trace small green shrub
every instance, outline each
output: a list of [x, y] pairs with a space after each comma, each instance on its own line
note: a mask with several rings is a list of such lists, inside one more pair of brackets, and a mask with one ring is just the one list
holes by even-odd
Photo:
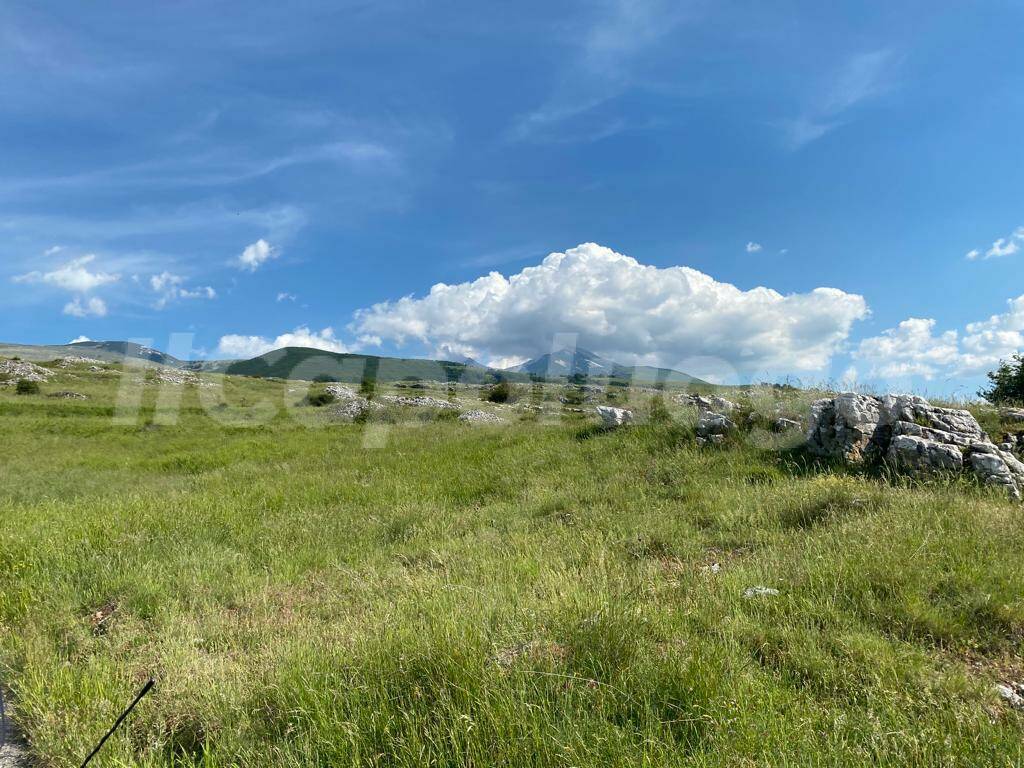
[[16, 384], [16, 394], [21, 395], [35, 395], [40, 393], [40, 388], [38, 382], [33, 381], [26, 379], [19, 379]]
[[486, 391], [484, 399], [489, 402], [496, 403], [506, 403], [510, 401], [512, 394], [511, 385], [506, 381], [500, 381]]
[[335, 402], [336, 398], [334, 394], [324, 391], [308, 393], [303, 400], [303, 404], [314, 407], [322, 407]]

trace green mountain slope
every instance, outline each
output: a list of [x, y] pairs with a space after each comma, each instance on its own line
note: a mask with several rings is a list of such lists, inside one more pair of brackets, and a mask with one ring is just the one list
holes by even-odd
[[226, 361], [189, 366], [203, 370], [235, 375], [307, 380], [330, 379], [342, 382], [357, 383], [367, 378], [383, 381], [421, 380], [452, 381], [472, 384], [493, 380], [496, 375], [515, 381], [529, 381], [529, 375], [501, 372], [457, 362], [336, 353], [311, 348], [289, 347], [270, 352], [248, 360]]

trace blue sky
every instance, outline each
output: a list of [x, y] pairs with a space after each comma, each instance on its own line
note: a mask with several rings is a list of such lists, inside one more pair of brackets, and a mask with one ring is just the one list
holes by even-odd
[[344, 3], [4, 3], [0, 8], [0, 340], [54, 344], [81, 336], [97, 339], [147, 338], [164, 347], [171, 333], [192, 332], [198, 355], [244, 355], [283, 342], [404, 355], [465, 354], [503, 364], [549, 350], [558, 333], [602, 353], [728, 378], [853, 379], [934, 392], [973, 393], [984, 369], [1021, 347], [1024, 322], [1024, 213], [1022, 209], [1024, 62], [1018, 51], [1024, 12], [1021, 2], [847, 4], [691, 2], [435, 3], [378, 1]]

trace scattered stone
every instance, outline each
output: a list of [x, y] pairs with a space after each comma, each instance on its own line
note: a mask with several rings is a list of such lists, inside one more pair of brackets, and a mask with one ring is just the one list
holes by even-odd
[[1024, 683], [1020, 682], [1011, 682], [1009, 683], [996, 685], [996, 691], [1000, 697], [1012, 708], [1024, 711]]
[[782, 417], [778, 417], [773, 423], [772, 427], [775, 432], [783, 432], [802, 429], [803, 425], [798, 421]]
[[201, 382], [197, 374], [166, 368], [160, 368], [155, 370], [151, 382], [175, 385], [197, 385]]
[[493, 413], [481, 410], [472, 410], [461, 413], [458, 417], [458, 420], [474, 423], [503, 423], [504, 419]]
[[379, 403], [372, 401], [368, 401], [365, 397], [357, 396], [343, 401], [339, 404], [330, 409], [330, 413], [337, 417], [352, 419], [358, 418], [365, 413], [382, 410], [383, 406]]
[[339, 401], [356, 399], [360, 397], [356, 391], [347, 386], [339, 384], [331, 384], [324, 388], [325, 392], [332, 395]]
[[407, 407], [419, 407], [454, 410], [460, 410], [460, 406], [458, 403], [429, 396], [407, 396], [385, 395], [380, 398], [380, 400], [389, 404]]
[[5, 359], [0, 359], [0, 386], [13, 383], [18, 380], [25, 380], [40, 383], [48, 381], [52, 375], [50, 371], [42, 367], [26, 361]]
[[743, 593], [743, 597], [749, 599], [757, 597], [762, 597], [777, 596], [781, 593], [776, 589], [764, 586], [753, 586], [746, 589]]
[[718, 574], [721, 570], [721, 563], [715, 562], [708, 565], [704, 566], [700, 569], [702, 573], [714, 575], [714, 574]]
[[103, 361], [92, 358], [77, 356], [66, 356], [57, 359], [55, 362], [60, 368], [69, 368], [78, 365], [100, 365]]
[[675, 397], [676, 402], [682, 405], [696, 406], [699, 411], [713, 411], [730, 413], [738, 408], [737, 404], [719, 396], [704, 397], [698, 394], [691, 395], [681, 394]]
[[499, 650], [494, 657], [494, 661], [499, 667], [506, 668], [513, 667], [520, 659], [527, 659], [535, 661], [546, 659], [551, 659], [563, 661], [570, 657], [570, 649], [560, 644], [548, 641], [532, 640]]
[[46, 396], [50, 398], [61, 399], [84, 400], [88, 399], [87, 395], [71, 391], [57, 391]]
[[597, 406], [595, 410], [602, 420], [602, 423], [605, 428], [616, 428], [633, 422], [634, 418], [634, 414], [631, 410], [617, 408], [609, 406]]

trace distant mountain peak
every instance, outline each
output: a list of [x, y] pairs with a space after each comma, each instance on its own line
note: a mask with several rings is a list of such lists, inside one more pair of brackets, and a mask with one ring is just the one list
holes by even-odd
[[514, 367], [510, 370], [544, 376], [561, 377], [581, 374], [586, 375], [603, 376], [612, 375], [618, 365], [613, 361], [606, 359], [587, 349], [576, 347], [575, 349], [565, 348], [543, 355]]

